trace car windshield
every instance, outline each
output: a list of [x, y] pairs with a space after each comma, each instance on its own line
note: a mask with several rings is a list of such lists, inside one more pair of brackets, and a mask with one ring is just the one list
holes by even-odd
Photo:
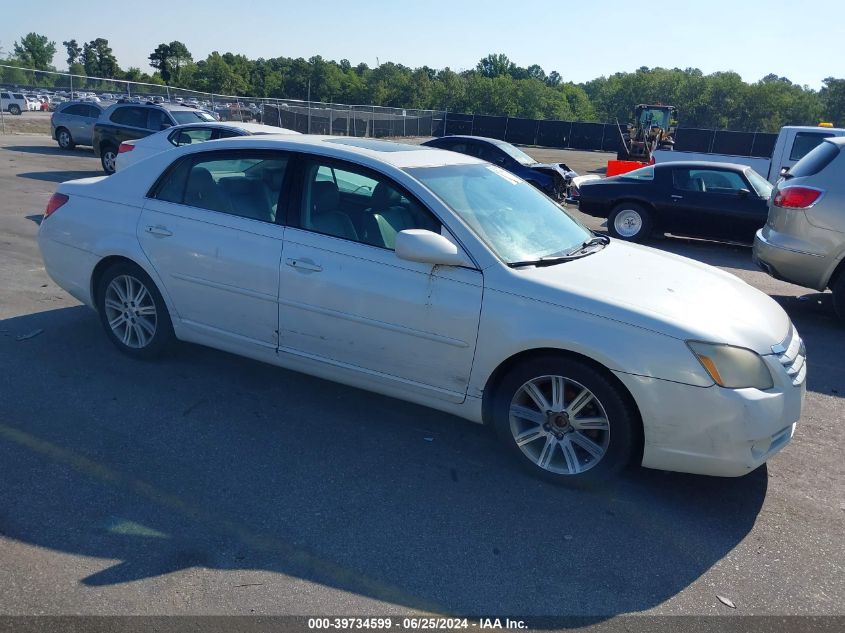
[[484, 164], [416, 168], [405, 170], [436, 195], [475, 232], [478, 237], [500, 258], [507, 263], [521, 262], [562, 255], [578, 247], [591, 236], [590, 232], [564, 212], [561, 208], [531, 185], [497, 166]]
[[189, 111], [177, 110], [175, 111], [171, 111], [171, 115], [175, 118], [178, 124], [196, 123], [198, 121], [214, 121], [215, 119], [208, 113], [200, 111]]
[[768, 200], [770, 198], [773, 188], [770, 183], [753, 169], [748, 169], [746, 172], [746, 176], [757, 194], [760, 198]]
[[521, 164], [525, 166], [536, 164], [537, 161], [532, 158], [527, 154], [514, 146], [507, 143], [502, 144], [497, 146], [511, 157]]

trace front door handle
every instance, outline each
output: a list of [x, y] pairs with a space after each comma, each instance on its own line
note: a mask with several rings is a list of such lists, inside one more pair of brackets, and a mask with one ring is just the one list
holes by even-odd
[[155, 236], [160, 237], [168, 237], [173, 235], [173, 233], [165, 227], [160, 225], [153, 226], [146, 226], [146, 232]]
[[672, 194], [671, 197], [674, 200], [679, 200], [683, 198], [683, 196], [682, 195]]
[[309, 259], [286, 258], [286, 265], [290, 266], [298, 270], [305, 272], [318, 272], [322, 271], [322, 267]]

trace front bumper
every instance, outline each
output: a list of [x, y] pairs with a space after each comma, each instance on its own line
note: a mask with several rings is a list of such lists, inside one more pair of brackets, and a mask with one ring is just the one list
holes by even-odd
[[766, 391], [754, 389], [727, 389], [714, 385], [710, 387], [697, 387], [658, 379], [615, 372], [632, 394], [639, 407], [643, 422], [644, 434], [643, 467], [714, 476], [733, 477], [745, 475], [766, 462], [789, 442], [801, 415], [806, 388], [806, 368], [791, 376], [780, 355], [763, 356], [772, 374], [776, 386]]
[[826, 288], [829, 280], [827, 276], [831, 262], [822, 254], [814, 251], [814, 246], [766, 226], [755, 233], [752, 255], [753, 262], [765, 272], [774, 278], [822, 291]]

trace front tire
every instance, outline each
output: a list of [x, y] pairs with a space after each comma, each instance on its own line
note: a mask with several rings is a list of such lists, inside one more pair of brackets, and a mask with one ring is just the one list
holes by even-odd
[[105, 145], [101, 147], [101, 164], [104, 171], [107, 175], [111, 175], [115, 173], [116, 167], [117, 149], [111, 145]]
[[65, 128], [59, 128], [56, 133], [56, 139], [58, 144], [61, 149], [66, 150], [71, 150], [76, 146], [73, 140], [70, 132]]
[[11, 104], [8, 109], [9, 113], [13, 115], [18, 116], [22, 114], [21, 109], [17, 104]]
[[630, 202], [623, 202], [615, 207], [608, 217], [607, 228], [611, 236], [627, 241], [642, 242], [650, 236], [653, 224], [650, 212], [641, 204]]
[[137, 265], [127, 262], [120, 262], [107, 269], [97, 284], [97, 306], [101, 322], [109, 338], [118, 349], [129, 356], [142, 359], [151, 359], [161, 355], [175, 337], [166, 304], [151, 278]]
[[516, 366], [501, 380], [493, 397], [492, 422], [498, 436], [510, 453], [533, 474], [554, 483], [579, 487], [596, 485], [612, 478], [629, 463], [634, 452], [638, 414], [627, 393], [602, 372], [584, 361], [566, 357], [549, 355], [531, 359]]

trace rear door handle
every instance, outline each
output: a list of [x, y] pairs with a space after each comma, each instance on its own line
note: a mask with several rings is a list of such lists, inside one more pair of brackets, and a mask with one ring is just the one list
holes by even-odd
[[682, 199], [683, 197], [682, 195], [672, 194], [671, 197], [672, 199], [677, 200]]
[[313, 272], [318, 272], [322, 271], [322, 267], [309, 259], [286, 258], [286, 265], [302, 271]]
[[168, 237], [174, 234], [164, 226], [157, 225], [155, 226], [146, 226], [146, 232], [155, 236], [160, 237]]

